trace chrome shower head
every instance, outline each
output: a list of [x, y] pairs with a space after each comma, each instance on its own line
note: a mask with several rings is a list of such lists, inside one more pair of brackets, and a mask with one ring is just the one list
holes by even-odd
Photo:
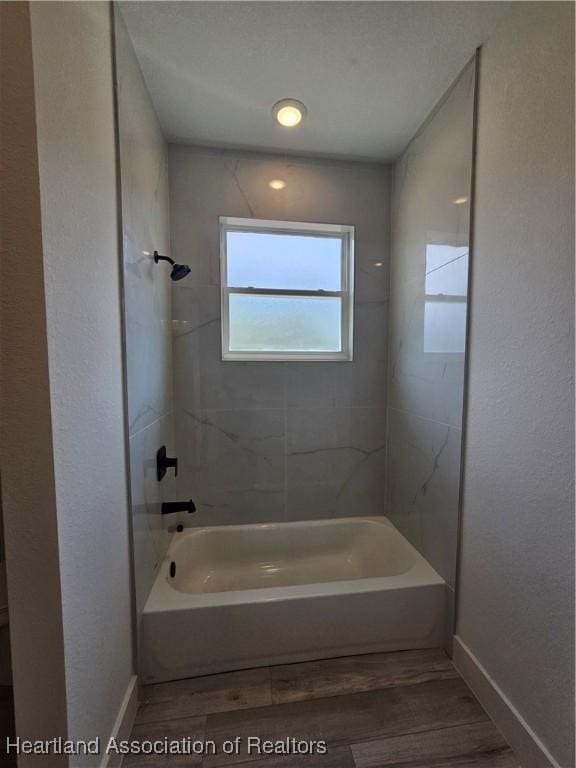
[[160, 255], [157, 251], [154, 251], [154, 259], [155, 263], [159, 263], [159, 261], [166, 261], [171, 264], [172, 268], [170, 276], [173, 281], [177, 281], [182, 279], [188, 275], [191, 271], [191, 269], [188, 265], [184, 265], [176, 264], [171, 258], [164, 256]]

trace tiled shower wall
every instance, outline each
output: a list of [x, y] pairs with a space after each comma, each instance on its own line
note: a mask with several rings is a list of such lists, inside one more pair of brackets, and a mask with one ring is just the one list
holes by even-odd
[[[226, 524], [382, 514], [384, 510], [389, 209], [390, 172], [385, 166], [290, 158], [173, 146], [169, 147], [172, 257], [193, 267], [189, 277], [173, 286], [174, 357], [176, 442], [181, 464], [179, 496], [194, 499], [199, 512], [181, 521], [193, 525]], [[356, 226], [354, 362], [242, 362], [221, 360], [219, 245], [219, 215], [348, 224]], [[267, 183], [276, 177], [286, 181], [286, 188], [276, 192]]]
[[169, 248], [169, 209], [167, 149], [120, 12], [116, 6], [116, 35], [117, 77], [119, 93], [119, 139], [121, 167], [125, 318], [133, 540], [137, 610], [140, 614], [168, 542], [160, 511], [161, 502], [173, 494], [174, 482], [170, 472], [161, 484], [156, 481], [155, 454], [163, 443], [173, 450], [173, 394], [171, 316], [171, 283], [167, 264], [155, 264], [151, 255], [155, 249], [166, 254]]
[[[395, 166], [392, 218], [392, 255], [390, 275], [390, 316], [389, 443], [387, 463], [387, 515], [453, 588], [456, 568], [465, 350], [448, 352], [428, 351], [425, 340], [426, 316], [427, 248], [431, 243], [459, 247], [468, 246], [473, 134], [475, 66], [472, 62], [435, 112], [412, 141]], [[464, 314], [445, 331], [463, 339], [465, 334]], [[442, 284], [441, 270], [454, 269], [449, 260], [439, 269], [434, 266], [436, 284]]]

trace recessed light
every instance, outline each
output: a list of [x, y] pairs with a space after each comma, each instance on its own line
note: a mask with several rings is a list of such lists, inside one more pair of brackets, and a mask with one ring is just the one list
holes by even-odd
[[467, 203], [468, 201], [468, 197], [466, 196], [460, 196], [462, 197], [458, 197], [453, 200], [453, 204], [457, 205], [461, 205]]
[[274, 190], [281, 190], [285, 188], [286, 187], [286, 183], [284, 180], [280, 179], [272, 179], [268, 184], [269, 187]]
[[303, 121], [307, 111], [305, 106], [300, 101], [293, 99], [282, 99], [273, 106], [272, 112], [275, 119], [281, 126], [289, 128], [297, 127]]
[[383, 262], [375, 262], [374, 265], [376, 267], [381, 267], [383, 266]]

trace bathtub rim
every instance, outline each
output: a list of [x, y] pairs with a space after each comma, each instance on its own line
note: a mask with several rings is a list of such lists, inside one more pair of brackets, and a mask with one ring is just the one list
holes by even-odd
[[[225, 526], [213, 526], [191, 527], [173, 534], [165, 556], [159, 568], [150, 593], [143, 610], [144, 615], [210, 607], [296, 600], [304, 597], [309, 598], [399, 590], [429, 586], [446, 585], [445, 581], [396, 527], [384, 516], [352, 516], [344, 518], [282, 522], [253, 523]], [[352, 522], [373, 523], [387, 527], [396, 535], [400, 537], [414, 559], [412, 567], [404, 573], [393, 576], [384, 576], [285, 586], [262, 587], [251, 589], [204, 593], [189, 593], [176, 590], [169, 582], [169, 571], [173, 549], [176, 544], [200, 531], [215, 530], [225, 527], [228, 531], [282, 527], [319, 527]]]

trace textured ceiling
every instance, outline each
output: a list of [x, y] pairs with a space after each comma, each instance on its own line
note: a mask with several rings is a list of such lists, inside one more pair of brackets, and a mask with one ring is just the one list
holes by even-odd
[[[510, 8], [509, 2], [121, 2], [121, 6], [146, 82], [168, 141], [370, 160], [389, 161], [397, 156], [472, 55], [476, 47], [486, 40]], [[271, 106], [284, 96], [302, 100], [309, 110], [303, 126], [291, 131], [273, 124]]]

